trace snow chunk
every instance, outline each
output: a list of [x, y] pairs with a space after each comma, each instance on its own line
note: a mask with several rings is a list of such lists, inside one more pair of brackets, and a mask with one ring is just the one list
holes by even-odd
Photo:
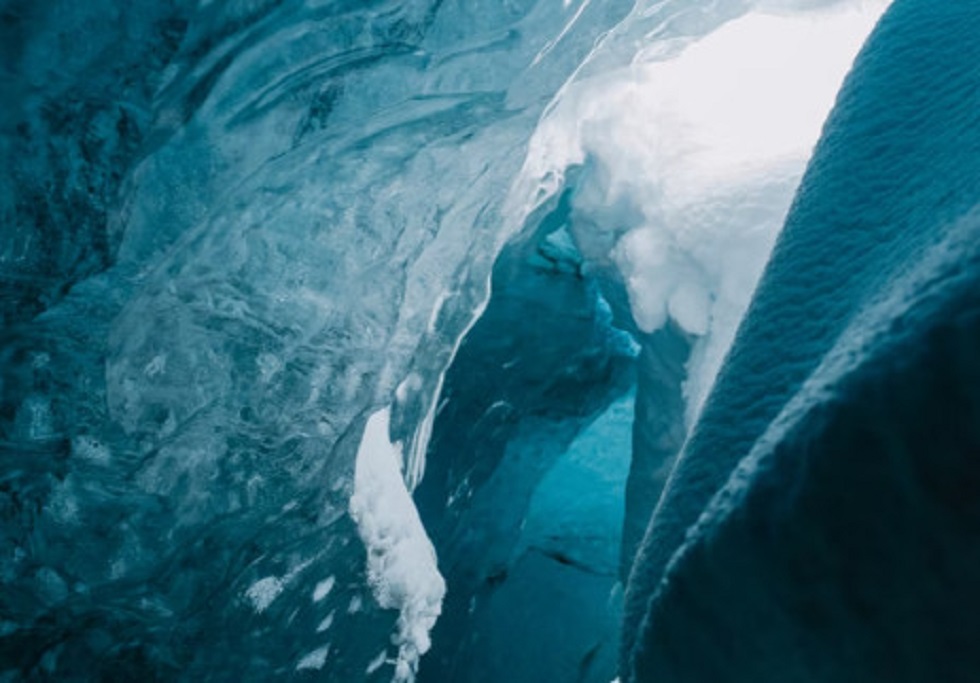
[[[627, 68], [567, 85], [541, 122], [530, 144], [520, 192], [524, 217], [560, 188], [567, 168], [583, 164], [588, 170], [576, 188], [573, 206], [578, 221], [574, 231], [586, 257], [601, 262], [611, 260], [622, 273], [637, 326], [649, 333], [670, 321], [700, 339], [691, 357], [686, 392], [689, 422], [693, 422], [729, 347], [791, 203], [796, 188], [842, 82], [858, 50], [887, 4], [887, 0], [856, 0], [817, 4], [785, 0], [770, 0], [691, 43], [671, 58], [639, 55]], [[610, 232], [604, 241], [594, 233]]]
[[387, 653], [383, 650], [375, 659], [371, 661], [366, 669], [366, 673], [369, 675], [374, 673], [376, 671], [382, 666], [383, 666], [387, 659]]
[[331, 576], [315, 585], [313, 596], [313, 602], [319, 602], [326, 598], [333, 588], [335, 584], [335, 576]]
[[257, 581], [248, 588], [245, 595], [251, 602], [256, 612], [261, 613], [267, 609], [279, 596], [287, 586], [291, 584], [297, 576], [309, 566], [314, 560], [310, 559], [301, 562], [280, 578], [275, 576], [268, 576]]
[[257, 581], [248, 588], [245, 595], [251, 602], [255, 611], [260, 614], [267, 609], [278, 597], [282, 592], [284, 588], [284, 583], [280, 578], [273, 576], [269, 576]]
[[296, 667], [296, 671], [309, 670], [321, 670], [325, 664], [331, 646], [328, 644], [305, 655], [299, 662]]
[[390, 410], [386, 408], [376, 412], [368, 419], [357, 455], [353, 493], [348, 507], [368, 552], [368, 579], [375, 598], [382, 608], [399, 610], [398, 629], [394, 641], [399, 647], [394, 681], [413, 681], [419, 658], [430, 648], [429, 632], [439, 616], [446, 585], [437, 567], [435, 551], [422, 524], [401, 472], [402, 453], [400, 445], [392, 444], [389, 439]]
[[332, 612], [319, 623], [316, 629], [317, 633], [321, 633], [327, 630], [332, 626], [334, 619], [334, 612]]

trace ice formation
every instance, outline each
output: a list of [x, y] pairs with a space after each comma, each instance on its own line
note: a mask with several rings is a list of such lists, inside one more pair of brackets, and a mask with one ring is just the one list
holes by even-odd
[[418, 683], [880, 681], [975, 681], [976, 659], [977, 404], [978, 48], [976, 3], [917, 0], [379, 0], [365, 3], [312, 0], [9, 0], [0, 10], [0, 681], [314, 681]]

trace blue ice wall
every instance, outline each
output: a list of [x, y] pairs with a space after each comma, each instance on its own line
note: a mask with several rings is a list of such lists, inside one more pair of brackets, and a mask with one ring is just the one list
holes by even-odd
[[632, 574], [627, 597], [622, 672], [626, 681], [973, 681], [980, 662], [970, 643], [979, 629], [980, 597], [972, 580], [978, 568], [980, 413], [976, 352], [980, 338], [980, 224], [976, 207], [980, 192], [980, 43], [980, 14], [974, 4], [897, 0], [866, 45], [825, 129], [765, 275], [711, 397], [668, 482]]
[[380, 608], [366, 574], [367, 550], [348, 511], [356, 456], [368, 414], [391, 407], [391, 440], [402, 444], [410, 485], [418, 479], [436, 389], [457, 342], [484, 299], [493, 259], [512, 230], [499, 211], [540, 112], [605, 31], [628, 11], [629, 3], [397, 1], [60, 2], [4, 2], [0, 8], [3, 102], [0, 117], [0, 309], [3, 321], [0, 354], [0, 676], [69, 680], [117, 676], [126, 680], [392, 680], [399, 643], [392, 643], [400, 613]]
[[120, 3], [113, 0], [85, 2], [13, 0], [2, 4], [0, 30], [0, 154], [5, 172], [0, 187], [0, 265], [0, 319], [5, 328], [32, 317], [60, 300], [73, 284], [110, 266], [120, 237], [112, 229], [115, 201], [131, 167], [137, 161], [154, 118], [151, 104], [168, 65], [178, 52], [187, 28], [192, 3], [177, 1]]

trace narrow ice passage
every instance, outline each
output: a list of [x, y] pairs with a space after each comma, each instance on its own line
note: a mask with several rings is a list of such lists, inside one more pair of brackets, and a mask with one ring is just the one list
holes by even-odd
[[[733, 18], [706, 14], [699, 34], [689, 35], [670, 52], [637, 52], [627, 65], [588, 76], [588, 65], [617, 50], [648, 18], [638, 9], [592, 53], [579, 77], [566, 84], [544, 114], [532, 136], [523, 170], [511, 189], [508, 207], [531, 241], [531, 256], [504, 251], [498, 270], [555, 269], [549, 280], [582, 278], [613, 306], [612, 328], [632, 337], [638, 351], [629, 371], [637, 383], [590, 426], [566, 418], [566, 425], [542, 428], [532, 409], [516, 407], [505, 385], [488, 379], [487, 372], [513, 376], [523, 392], [533, 391], [537, 374], [522, 367], [521, 354], [542, 354], [536, 369], [553, 367], [542, 356], [557, 353], [573, 368], [575, 355], [551, 336], [565, 338], [574, 327], [536, 311], [520, 324], [532, 350], [488, 346], [483, 336], [521, 339], [497, 310], [522, 287], [542, 293], [556, 285], [496, 276], [490, 306], [455, 362], [431, 461], [450, 458], [420, 490], [449, 586], [450, 609], [436, 629], [432, 659], [423, 662], [422, 680], [535, 680], [552, 674], [563, 680], [608, 681], [616, 672], [610, 653], [619, 643], [603, 623], [621, 619], [621, 594], [635, 552], [676, 456], [698, 414], [743, 315], [840, 85], [886, 2], [854, 2], [807, 8], [760, 6]], [[587, 457], [613, 480], [593, 472], [592, 493], [620, 512], [597, 540], [598, 519], [576, 514], [592, 500], [577, 481], [576, 444], [599, 428], [603, 445]], [[503, 459], [480, 441], [505, 438]], [[467, 398], [468, 391], [481, 398], [468, 412], [452, 410]], [[500, 421], [516, 420], [536, 437], [500, 427]], [[612, 475], [627, 462], [609, 452], [627, 449], [631, 471]], [[574, 345], [585, 352], [594, 342], [577, 331]], [[441, 445], [444, 430], [454, 430], [450, 456]], [[532, 561], [527, 548], [557, 548]], [[563, 302], [557, 315], [578, 316], [577, 308]], [[639, 402], [634, 410], [614, 414], [621, 402]], [[562, 395], [571, 406], [576, 396], [566, 388]], [[552, 511], [541, 517], [542, 503]]]

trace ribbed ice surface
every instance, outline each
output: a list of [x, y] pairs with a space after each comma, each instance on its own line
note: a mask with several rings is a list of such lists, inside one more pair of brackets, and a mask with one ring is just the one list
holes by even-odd
[[897, 0], [865, 47], [831, 115], [763, 279], [709, 401], [670, 478], [634, 569], [627, 600], [623, 681], [970, 681], [976, 678], [980, 662], [966, 643], [976, 631], [979, 597], [971, 578], [977, 566], [978, 423], [977, 343], [980, 333], [980, 253], [978, 134], [977, 11], [964, 5]]

